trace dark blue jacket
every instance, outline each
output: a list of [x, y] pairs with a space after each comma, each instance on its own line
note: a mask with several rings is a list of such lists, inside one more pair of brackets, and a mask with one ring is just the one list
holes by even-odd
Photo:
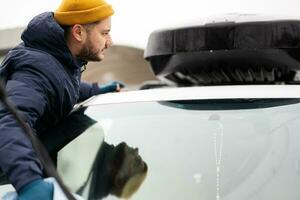
[[[28, 25], [22, 35], [22, 43], [10, 51], [2, 63], [0, 70], [0, 78], [4, 80], [8, 97], [11, 102], [17, 106], [26, 121], [37, 135], [41, 135], [46, 130], [54, 125], [68, 114], [76, 103], [98, 93], [98, 86], [85, 83], [80, 83], [81, 68], [86, 62], [75, 59], [71, 54], [64, 39], [64, 34], [63, 30], [56, 22], [53, 17], [53, 13], [48, 12], [36, 16]], [[0, 103], [0, 169], [8, 176], [9, 180], [17, 190], [26, 184], [32, 181], [43, 177], [42, 171], [42, 167], [33, 150], [31, 144], [12, 115], [6, 112]]]

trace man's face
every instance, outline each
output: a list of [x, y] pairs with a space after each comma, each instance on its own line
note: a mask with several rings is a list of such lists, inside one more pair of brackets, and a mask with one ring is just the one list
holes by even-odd
[[122, 163], [116, 174], [114, 178], [114, 186], [112, 189], [111, 194], [113, 194], [119, 197], [127, 199], [136, 192], [143, 182], [146, 176], [148, 169], [147, 165], [142, 159], [138, 152], [138, 150], [139, 149], [130, 147], [126, 144], [122, 143], [117, 146], [117, 148], [122, 147], [124, 152], [123, 157]]
[[101, 21], [101, 22], [86, 26], [85, 28], [86, 32], [86, 37], [85, 39], [78, 57], [87, 61], [100, 61], [104, 59], [104, 50], [108, 48], [112, 45], [112, 41], [110, 35], [111, 23], [111, 19], [110, 17]]
[[136, 148], [132, 148], [126, 145], [125, 148], [125, 155], [122, 166], [120, 170], [123, 171], [124, 174], [129, 174], [127, 175], [131, 176], [138, 173], [145, 172], [146, 168], [146, 164], [145, 163], [142, 159], [138, 152], [138, 149]]

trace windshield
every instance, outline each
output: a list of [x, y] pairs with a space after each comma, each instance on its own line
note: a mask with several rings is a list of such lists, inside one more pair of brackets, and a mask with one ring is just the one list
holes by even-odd
[[146, 102], [92, 106], [73, 113], [80, 116], [69, 130], [73, 132], [80, 127], [80, 135], [58, 153], [58, 169], [67, 185], [75, 192], [79, 193], [87, 199], [117, 199], [121, 197], [130, 197], [134, 199], [151, 199], [231, 200], [247, 199], [252, 200], [262, 199], [267, 200], [298, 199], [300, 183], [300, 147], [297, 143], [300, 139], [298, 132], [300, 128], [300, 108], [299, 99], [241, 99], [235, 100], [178, 101], [174, 102]]

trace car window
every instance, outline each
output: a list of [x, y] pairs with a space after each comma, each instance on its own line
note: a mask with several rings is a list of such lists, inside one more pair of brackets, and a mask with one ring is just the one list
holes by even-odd
[[[127, 174], [131, 170], [141, 172], [147, 167], [146, 176], [142, 178], [135, 184], [128, 178], [132, 190], [132, 199], [223, 199], [234, 200], [247, 199], [251, 200], [262, 199], [280, 200], [285, 199], [297, 199], [300, 182], [300, 148], [298, 144], [300, 137], [298, 133], [300, 121], [300, 108], [299, 99], [290, 100], [280, 99], [279, 104], [277, 99], [272, 100], [240, 99], [239, 104], [232, 109], [232, 105], [237, 103], [237, 100], [214, 101], [147, 102], [91, 106], [85, 109], [84, 115], [94, 121], [83, 133], [58, 153], [58, 169], [64, 180], [74, 192], [78, 192], [88, 199], [118, 199], [121, 193], [109, 189], [113, 184], [107, 174], [107, 170], [110, 165], [103, 161], [103, 155], [112, 155], [103, 153], [102, 148], [114, 148], [125, 147], [135, 153], [131, 159], [121, 159], [124, 165], [130, 166], [125, 170]], [[126, 189], [131, 188], [123, 184]], [[211, 106], [205, 109], [206, 104]]]

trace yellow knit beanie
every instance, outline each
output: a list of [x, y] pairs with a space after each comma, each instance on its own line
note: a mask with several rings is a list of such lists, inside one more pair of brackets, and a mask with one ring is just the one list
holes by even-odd
[[114, 12], [111, 5], [107, 4], [104, 0], [62, 0], [62, 2], [60, 6], [54, 13], [54, 17], [59, 24], [64, 25], [84, 24], [91, 23], [98, 21], [100, 21], [112, 15], [113, 15]]

